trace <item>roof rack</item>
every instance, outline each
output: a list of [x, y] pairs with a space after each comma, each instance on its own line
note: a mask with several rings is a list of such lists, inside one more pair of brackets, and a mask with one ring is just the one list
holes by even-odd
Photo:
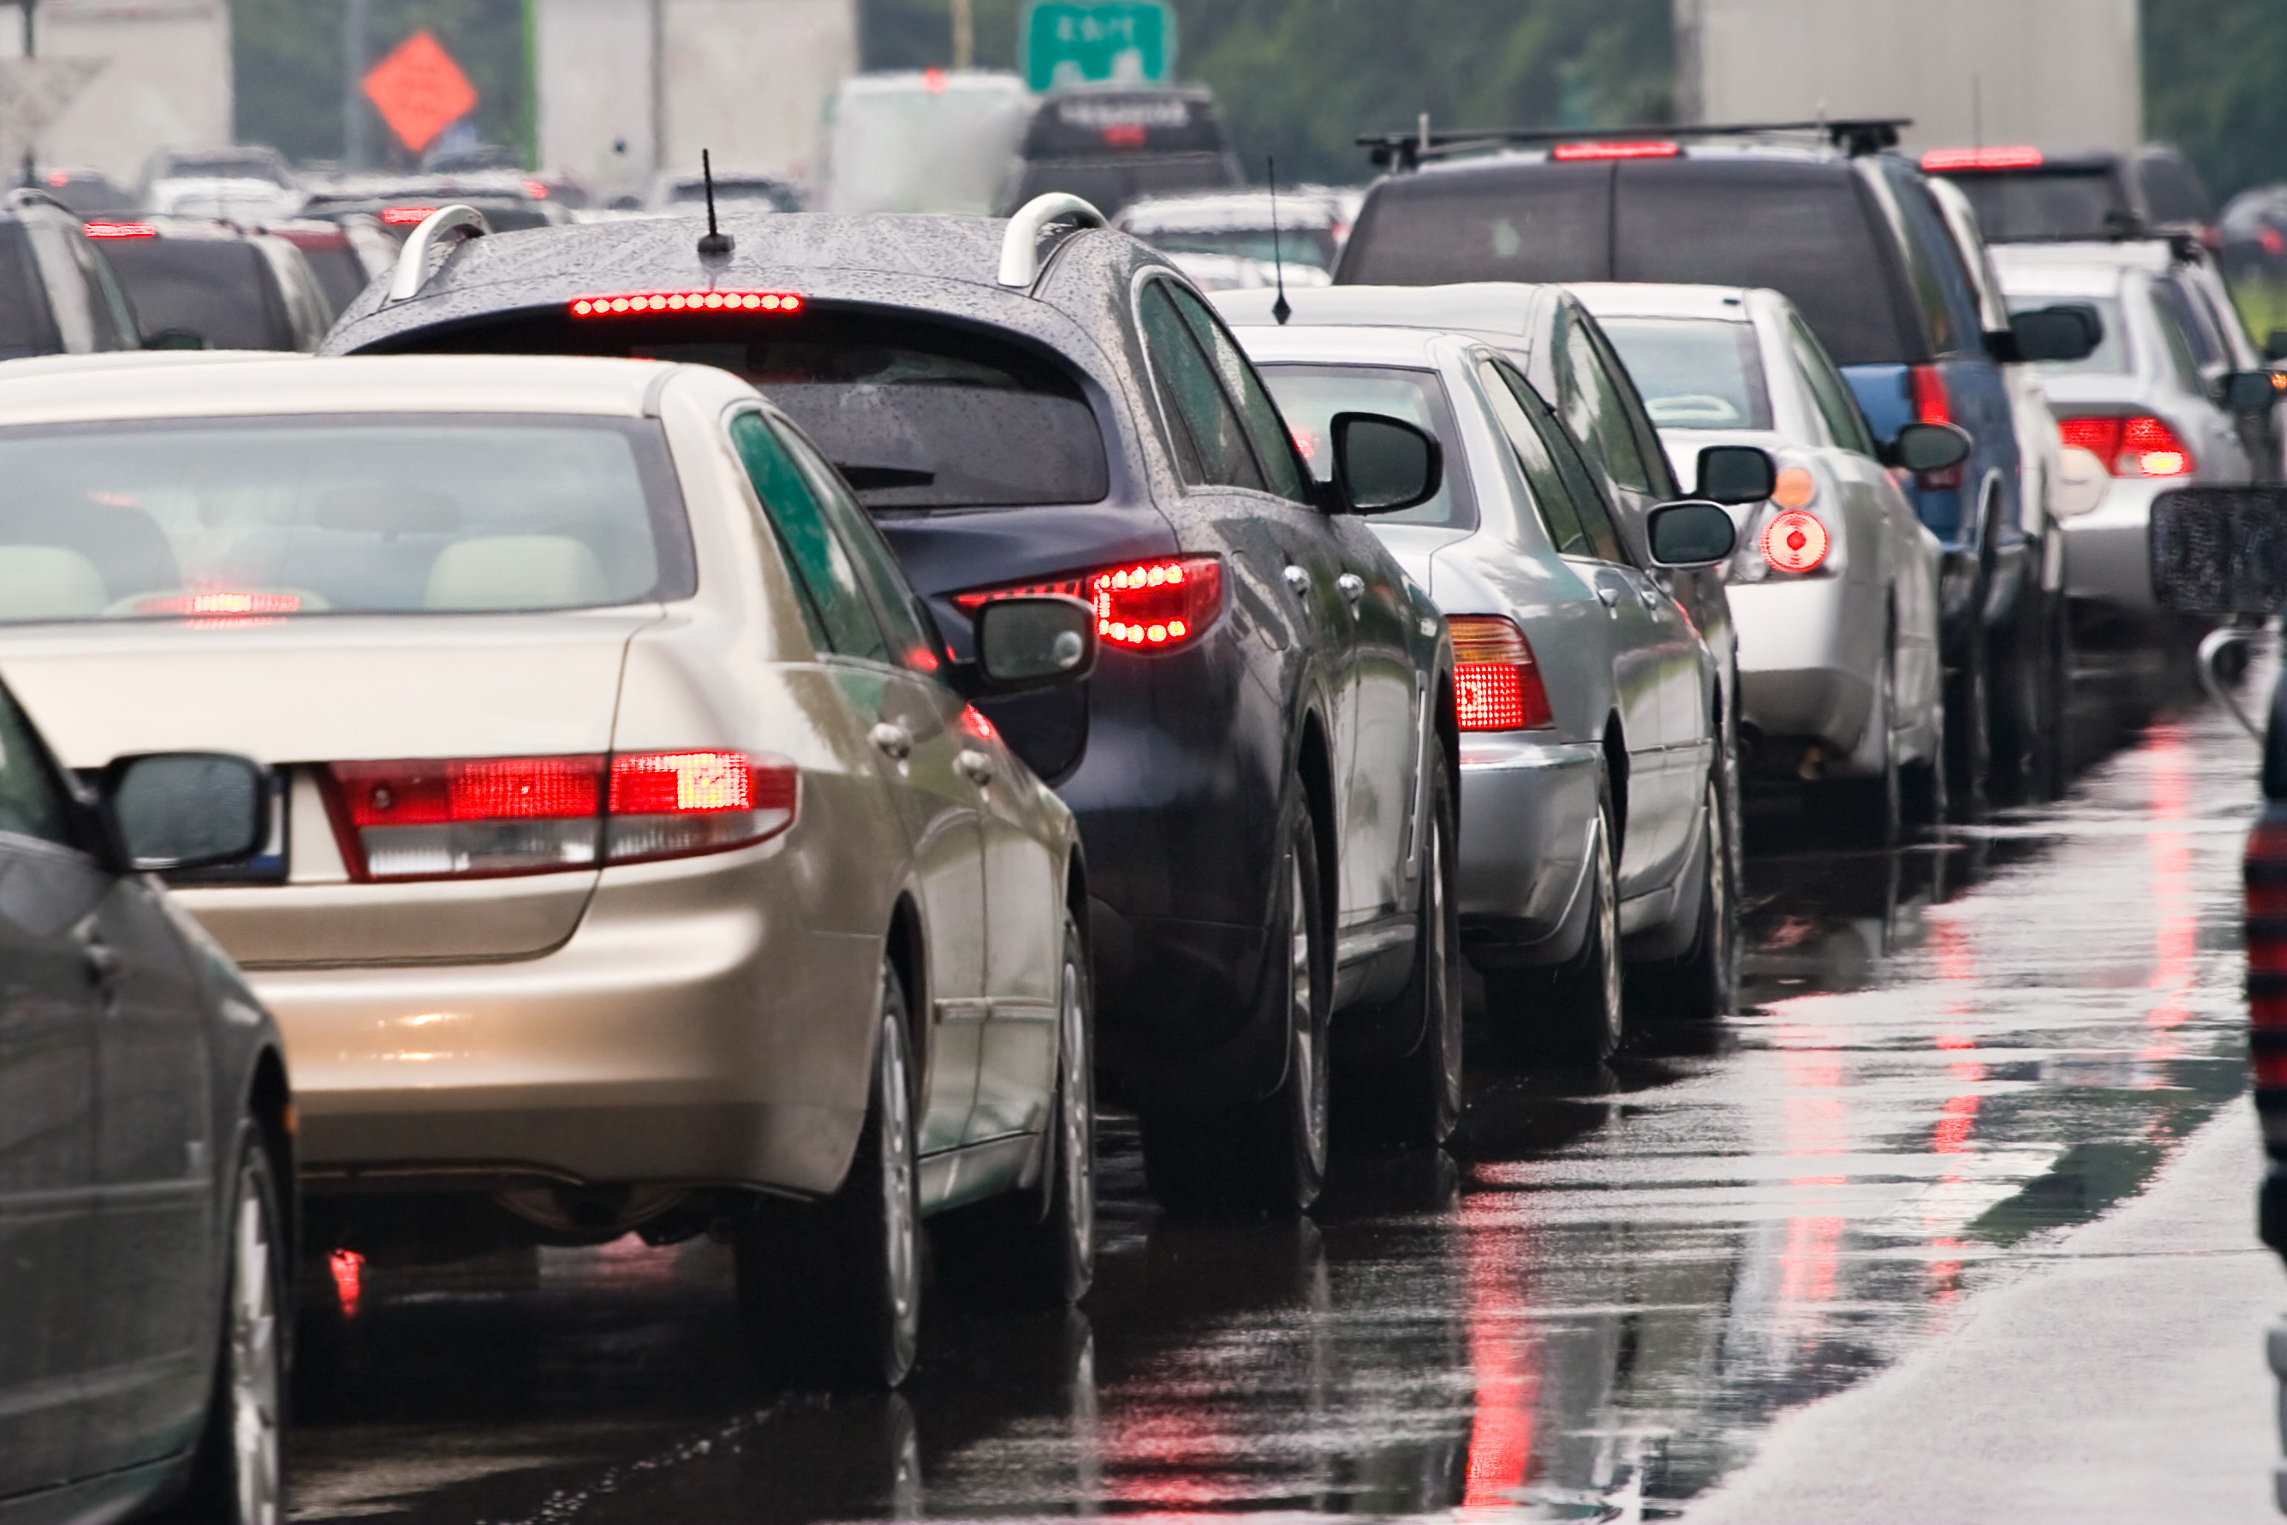
[[463, 232], [463, 239], [486, 236], [490, 231], [489, 224], [481, 211], [467, 205], [457, 203], [438, 208], [420, 223], [407, 238], [400, 253], [383, 306], [391, 306], [417, 296], [431, 276], [430, 254], [437, 240], [456, 230]]
[[1039, 277], [1042, 263], [1037, 247], [1038, 237], [1051, 222], [1069, 217], [1081, 228], [1106, 229], [1109, 220], [1091, 202], [1066, 193], [1043, 193], [1013, 212], [1002, 243], [997, 282], [1004, 287], [1030, 288]]
[[1830, 119], [1774, 123], [1724, 124], [1645, 124], [1605, 128], [1519, 128], [1428, 130], [1426, 121], [1418, 131], [1362, 135], [1353, 141], [1369, 150], [1372, 162], [1398, 173], [1410, 172], [1423, 162], [1456, 154], [1513, 145], [1756, 136], [1790, 133], [1816, 133], [1854, 157], [1897, 146], [1900, 129], [1911, 126], [1913, 119]]

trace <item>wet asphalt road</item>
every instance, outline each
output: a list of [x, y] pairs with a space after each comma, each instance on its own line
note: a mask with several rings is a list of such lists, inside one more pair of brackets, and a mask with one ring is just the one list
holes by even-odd
[[[1779, 800], [1762, 800], [1751, 818], [1746, 1013], [1715, 1028], [1644, 1031], [1608, 1070], [1480, 1073], [1452, 1157], [1344, 1155], [1315, 1217], [1301, 1222], [1191, 1223], [1162, 1218], [1144, 1194], [1132, 1127], [1109, 1122], [1098, 1288], [1079, 1312], [1043, 1317], [937, 1307], [921, 1371], [897, 1396], [774, 1394], [746, 1373], [735, 1347], [727, 1252], [706, 1243], [543, 1253], [538, 1264], [366, 1276], [305, 1324], [292, 1469], [296, 1519], [497, 1522], [743, 1521], [1255, 1510], [1387, 1514], [1494, 1508], [1524, 1519], [1664, 1518], [1750, 1459], [1774, 1417], [1857, 1383], [1947, 1332], [1965, 1300], [2141, 1187], [2183, 1138], [2244, 1086], [2235, 866], [2254, 800], [2254, 748], [2212, 707], [2146, 708], [2100, 689], [2076, 709], [2090, 765], [2070, 799], [1888, 854], [1820, 852]], [[2113, 751], [2110, 732], [2150, 718]]]

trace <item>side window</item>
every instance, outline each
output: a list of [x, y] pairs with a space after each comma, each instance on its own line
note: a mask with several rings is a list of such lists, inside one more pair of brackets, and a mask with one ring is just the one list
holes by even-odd
[[1854, 397], [1824, 351], [1798, 317], [1790, 316], [1787, 326], [1789, 347], [1805, 380], [1816, 409], [1833, 443], [1872, 458], [1877, 452]]
[[1298, 502], [1307, 502], [1303, 475], [1288, 431], [1277, 408], [1239, 347], [1191, 291], [1159, 283], [1167, 291], [1216, 367], [1228, 395], [1235, 402], [1262, 475], [1271, 492]]
[[1621, 559], [1607, 514], [1556, 419], [1522, 376], [1499, 362], [1483, 362], [1479, 373], [1534, 497], [1552, 541], [1561, 555], [1613, 560]]
[[130, 304], [108, 265], [90, 241], [83, 237], [73, 237], [69, 243], [79, 267], [88, 302], [96, 350], [111, 350], [141, 348], [141, 340]]
[[1573, 504], [1586, 539], [1587, 554], [1603, 560], [1625, 564], [1629, 561], [1612, 519], [1609, 504], [1574, 439], [1522, 375], [1503, 362], [1495, 362], [1496, 371], [1540, 437], [1546, 457], [1553, 464]]
[[1564, 329], [1563, 357], [1573, 379], [1564, 414], [1576, 438], [1604, 469], [1604, 475], [1623, 486], [1647, 493], [1654, 491], [1630, 430], [1620, 391], [1597, 350], [1586, 325], [1568, 316], [1559, 319]]
[[939, 641], [934, 626], [877, 526], [851, 495], [844, 480], [797, 431], [774, 422], [780, 442], [801, 468], [841, 545], [853, 555], [860, 576], [871, 591], [881, 627], [889, 637], [895, 661], [911, 669], [927, 673], [940, 672]]
[[2222, 359], [2219, 337], [2211, 333], [2202, 313], [2196, 310], [2191, 295], [2184, 286], [2171, 280], [2154, 283], [2155, 300], [2174, 318], [2191, 346], [2195, 364], [2203, 370]]
[[2204, 381], [2199, 368], [2197, 347], [2190, 333], [2189, 314], [2183, 309], [2181, 293], [2161, 282], [2155, 282], [2150, 289], [2152, 309], [2180, 383], [2187, 390], [2197, 393], [2204, 392]]
[[807, 477], [760, 414], [740, 413], [730, 423], [730, 435], [788, 563], [810, 604], [815, 630], [829, 650], [847, 656], [886, 662], [888, 645], [866, 597], [853, 558], [832, 532], [820, 500]]
[[1199, 469], [1198, 483], [1265, 489], [1238, 415], [1215, 377], [1214, 371], [1169, 295], [1166, 281], [1146, 282], [1139, 297], [1144, 344], [1171, 428], [1187, 431]]
[[75, 846], [69, 809], [23, 715], [11, 698], [0, 694], [0, 831], [66, 846]]
[[50, 312], [65, 353], [87, 353], [99, 347], [89, 300], [89, 288], [60, 229], [45, 222], [26, 222], [24, 226]]
[[1969, 281], [1931, 196], [1921, 184], [1901, 174], [1893, 184], [1900, 217], [1906, 260], [1917, 303], [1922, 309], [1934, 352], [1941, 354], [1957, 353], [1977, 343], [1977, 334], [1965, 333], [1955, 314], [1970, 307]]
[[1627, 366], [1601, 328], [1592, 324], [1583, 327], [1612, 387], [1643, 468], [1644, 490], [1663, 500], [1680, 496], [1680, 490], [1661, 442]]

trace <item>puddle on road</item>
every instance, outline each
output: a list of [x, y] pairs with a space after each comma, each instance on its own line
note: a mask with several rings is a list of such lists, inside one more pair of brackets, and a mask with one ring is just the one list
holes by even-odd
[[[1748, 1456], [1774, 1415], [1862, 1380], [1956, 1317], [1963, 1293], [2142, 1188], [2178, 1141], [2242, 1088], [2235, 879], [2239, 837], [2252, 808], [2252, 752], [2223, 719], [2204, 714], [2157, 729], [2089, 774], [2070, 803], [1892, 854], [1786, 854], [1749, 863], [1747, 1013], [1714, 1029], [1650, 1032], [1607, 1071], [1478, 1074], [1456, 1156], [1344, 1159], [1314, 1220], [1203, 1224], [1165, 1219], [1144, 1198], [1132, 1127], [1107, 1124], [1102, 1275], [1084, 1313], [1032, 1316], [940, 1311], [920, 1373], [900, 1395], [833, 1399], [767, 1393], [738, 1364], [721, 1250], [549, 1252], [536, 1285], [411, 1296], [377, 1285], [305, 1366], [299, 1518], [600, 1522], [1269, 1512], [1619, 1520], [1665, 1518]], [[391, 1458], [448, 1450], [461, 1471], [412, 1488], [372, 1485]]]

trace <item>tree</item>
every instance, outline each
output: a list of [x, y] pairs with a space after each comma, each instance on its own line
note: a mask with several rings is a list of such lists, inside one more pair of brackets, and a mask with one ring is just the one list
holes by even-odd
[[2144, 94], [2147, 136], [2182, 147], [2219, 203], [2242, 189], [2287, 179], [2287, 6], [2266, 0], [2142, 0]]

